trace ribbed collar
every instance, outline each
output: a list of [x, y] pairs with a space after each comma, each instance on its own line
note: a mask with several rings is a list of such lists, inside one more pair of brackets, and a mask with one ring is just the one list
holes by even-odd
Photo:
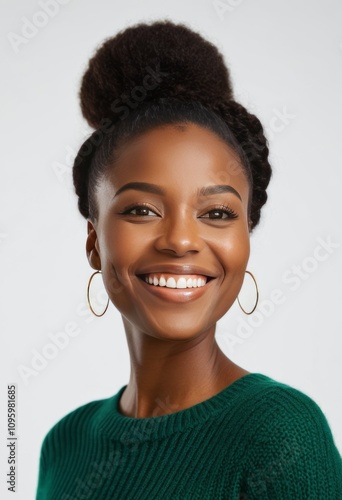
[[127, 385], [122, 386], [115, 395], [103, 401], [96, 416], [96, 423], [106, 436], [112, 439], [124, 441], [133, 441], [134, 443], [159, 439], [175, 433], [183, 432], [198, 425], [203, 423], [210, 418], [217, 416], [223, 411], [236, 404], [236, 397], [247, 397], [243, 393], [256, 384], [274, 382], [270, 377], [260, 373], [249, 373], [236, 380], [218, 393], [210, 398], [188, 408], [161, 416], [156, 416], [145, 418], [138, 418], [126, 416], [119, 411], [119, 401]]

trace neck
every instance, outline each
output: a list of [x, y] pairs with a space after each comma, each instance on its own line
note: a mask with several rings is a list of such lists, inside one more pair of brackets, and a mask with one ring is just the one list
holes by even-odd
[[216, 325], [194, 338], [187, 340], [174, 340], [157, 338], [137, 330], [123, 318], [130, 356], [131, 366], [130, 379], [120, 401], [120, 412], [129, 417], [144, 418], [163, 415], [179, 411], [199, 403], [215, 395], [237, 379], [249, 372], [238, 366], [226, 357], [217, 344], [215, 338]]

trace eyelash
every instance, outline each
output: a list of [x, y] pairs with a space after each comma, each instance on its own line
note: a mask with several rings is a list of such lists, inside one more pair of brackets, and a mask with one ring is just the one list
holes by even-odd
[[[210, 220], [227, 220], [234, 219], [238, 218], [238, 214], [232, 209], [229, 206], [225, 205], [220, 205], [220, 206], [212, 208], [212, 209], [207, 212], [207, 213], [214, 212], [223, 212], [228, 215], [228, 217], [224, 219], [216, 218], [211, 218], [213, 219], [207, 218]], [[133, 204], [128, 207], [122, 212], [119, 213], [122, 215], [130, 215], [136, 217], [149, 217], [146, 215], [140, 215], [128, 213], [131, 211], [136, 208], [146, 208], [154, 213], [154, 209], [153, 211], [148, 204], [142, 203], [140, 204]]]

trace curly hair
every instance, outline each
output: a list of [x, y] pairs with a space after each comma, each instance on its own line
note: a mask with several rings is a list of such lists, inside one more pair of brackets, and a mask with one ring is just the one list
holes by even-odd
[[251, 232], [259, 222], [261, 209], [267, 200], [266, 189], [273, 174], [268, 160], [269, 150], [262, 124], [257, 117], [234, 99], [229, 71], [217, 47], [183, 24], [175, 24], [167, 19], [148, 23], [139, 23], [125, 29], [105, 40], [90, 59], [82, 80], [79, 92], [80, 103], [83, 116], [95, 130], [82, 144], [73, 164], [73, 181], [78, 200], [79, 211], [87, 219], [96, 220], [98, 215], [95, 199], [95, 190], [99, 181], [116, 162], [120, 147], [140, 134], [156, 126], [171, 124], [178, 126], [187, 123], [196, 123], [212, 131], [225, 141], [236, 154], [249, 182], [250, 192], [248, 203], [248, 214]]

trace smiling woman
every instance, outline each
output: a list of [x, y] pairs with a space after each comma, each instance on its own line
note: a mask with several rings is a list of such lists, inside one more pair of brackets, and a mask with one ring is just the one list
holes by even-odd
[[250, 254], [250, 234], [258, 224], [271, 175], [268, 146], [260, 121], [234, 100], [228, 70], [217, 48], [184, 25], [160, 21], [149, 24], [142, 23], [126, 29], [104, 42], [91, 59], [82, 80], [80, 95], [83, 115], [95, 131], [82, 145], [74, 161], [73, 178], [80, 212], [87, 221], [86, 251], [93, 275], [100, 272], [110, 301], [121, 314], [131, 360], [131, 370], [129, 382], [109, 398], [90, 402], [72, 411], [53, 426], [42, 443], [37, 499], [89, 498], [94, 499], [305, 499], [312, 498], [337, 499], [342, 490], [342, 463], [325, 415], [310, 397], [296, 389], [260, 373], [252, 373], [237, 365], [221, 351], [215, 339], [216, 324], [234, 304], [242, 287]]

